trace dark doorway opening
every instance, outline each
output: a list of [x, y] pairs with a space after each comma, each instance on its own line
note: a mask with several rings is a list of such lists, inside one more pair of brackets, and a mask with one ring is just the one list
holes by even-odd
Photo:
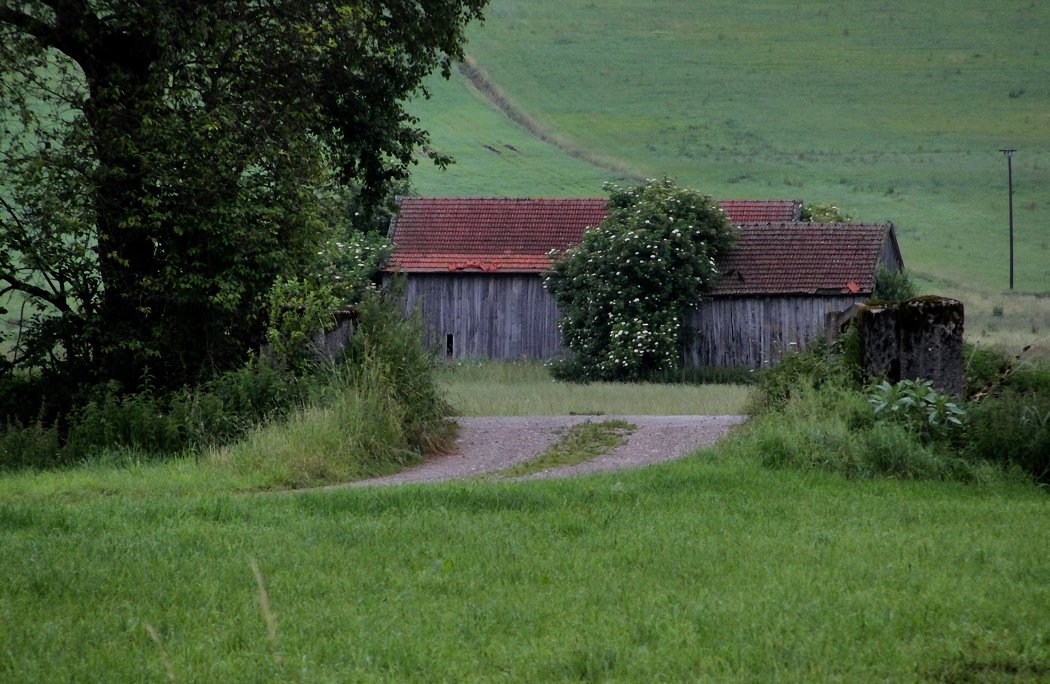
[[454, 343], [453, 334], [450, 333], [446, 335], [446, 357], [452, 358], [454, 349]]

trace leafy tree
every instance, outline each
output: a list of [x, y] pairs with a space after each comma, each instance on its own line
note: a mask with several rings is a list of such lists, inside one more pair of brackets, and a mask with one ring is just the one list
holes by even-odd
[[561, 332], [572, 357], [554, 370], [558, 376], [569, 379], [592, 380], [641, 380], [678, 365], [682, 341], [681, 318], [716, 283], [716, 256], [733, 246], [735, 231], [719, 205], [706, 195], [678, 187], [669, 178], [632, 187], [605, 186], [610, 195], [606, 217], [598, 227], [585, 231], [582, 242], [552, 257], [552, 266], [544, 281], [559, 306]]
[[19, 340], [15, 364], [66, 384], [117, 380], [130, 389], [148, 375], [161, 390], [196, 381], [242, 360], [247, 349], [260, 343], [266, 323], [267, 296], [276, 281], [308, 271], [332, 229], [348, 231], [347, 188], [354, 188], [363, 225], [391, 182], [403, 178], [427, 137], [401, 103], [421, 89], [421, 79], [437, 68], [447, 77], [452, 59], [460, 56], [466, 22], [480, 18], [486, 0], [355, 0], [340, 2], [305, 0], [30, 0], [0, 3], [0, 157], [0, 298], [17, 318]]

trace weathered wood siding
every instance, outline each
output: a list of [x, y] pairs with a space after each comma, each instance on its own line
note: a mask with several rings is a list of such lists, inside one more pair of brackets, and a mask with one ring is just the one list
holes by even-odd
[[[447, 274], [413, 273], [405, 280], [405, 310], [420, 309], [427, 344], [444, 356], [451, 334], [452, 358], [551, 359], [563, 351], [557, 324], [557, 306], [536, 274], [477, 274], [458, 272]], [[864, 301], [864, 296], [821, 295], [811, 296], [721, 297], [705, 301], [682, 321], [688, 331], [683, 363], [690, 367], [763, 367], [780, 359], [788, 351], [804, 348], [823, 337], [825, 315]]]
[[447, 274], [414, 273], [407, 278], [405, 290], [406, 310], [411, 311], [418, 306], [421, 312], [427, 343], [444, 355], [451, 335], [452, 358], [537, 359], [551, 359], [561, 347], [557, 324], [557, 310], [552, 297], [544, 289], [541, 278], [534, 274], [478, 274], [458, 272]]
[[760, 368], [776, 361], [790, 351], [800, 349], [823, 338], [825, 315], [864, 301], [864, 296], [823, 295], [817, 296], [722, 297], [705, 301], [684, 320], [688, 337], [684, 354], [684, 365], [692, 367], [741, 367]]

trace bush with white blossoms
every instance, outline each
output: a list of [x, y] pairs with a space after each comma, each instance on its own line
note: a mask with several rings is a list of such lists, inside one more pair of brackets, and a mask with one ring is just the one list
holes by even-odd
[[716, 256], [732, 247], [737, 233], [718, 204], [709, 197], [677, 186], [670, 178], [628, 187], [607, 184], [607, 216], [599, 226], [586, 230], [581, 242], [560, 253], [552, 252], [552, 266], [545, 276], [545, 285], [557, 302], [561, 316], [558, 326], [572, 357], [553, 366], [556, 377], [575, 380], [642, 380], [678, 366], [681, 357], [682, 317], [714, 286], [717, 275]]

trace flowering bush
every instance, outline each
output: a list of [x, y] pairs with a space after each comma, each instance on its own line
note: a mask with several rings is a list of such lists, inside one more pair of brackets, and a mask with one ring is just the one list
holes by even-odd
[[641, 380], [679, 365], [682, 334], [681, 317], [713, 287], [717, 275], [716, 256], [732, 246], [736, 232], [717, 203], [709, 197], [680, 187], [666, 179], [629, 187], [605, 185], [610, 197], [606, 217], [598, 227], [587, 229], [581, 242], [560, 253], [552, 251], [552, 266], [544, 282], [559, 306], [561, 335], [573, 356], [553, 366], [556, 377], [578, 380]]

